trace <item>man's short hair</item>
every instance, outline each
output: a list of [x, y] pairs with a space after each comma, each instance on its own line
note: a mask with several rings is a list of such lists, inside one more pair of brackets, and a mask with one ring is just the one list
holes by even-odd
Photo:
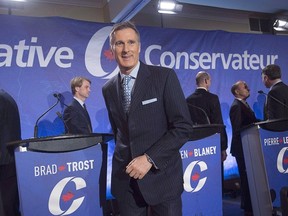
[[231, 89], [231, 93], [235, 96], [236, 96], [236, 90], [240, 87], [238, 86], [242, 83], [244, 83], [245, 86], [247, 84], [243, 81], [240, 80], [238, 81], [232, 85]]
[[263, 70], [262, 68], [262, 74], [266, 75], [270, 80], [273, 80], [281, 78], [281, 69], [278, 65], [272, 64], [271, 65], [267, 65]]
[[91, 81], [87, 78], [83, 77], [74, 77], [70, 82], [71, 87], [71, 91], [74, 96], [76, 92], [76, 88], [75, 90], [76, 87], [81, 87], [83, 83], [84, 80], [88, 81], [91, 85]]
[[236, 95], [236, 91], [238, 88], [239, 83], [237, 81], [236, 83], [232, 85], [231, 89], [231, 93], [235, 96]]
[[125, 22], [116, 23], [113, 27], [111, 31], [109, 36], [110, 40], [110, 45], [111, 49], [114, 43], [114, 34], [115, 32], [120, 30], [127, 29], [129, 28], [134, 30], [138, 37], [138, 42], [140, 42], [140, 34], [135, 25], [130, 21], [123, 21]]
[[197, 73], [196, 78], [196, 85], [198, 85], [204, 82], [205, 79], [209, 80], [210, 78], [210, 76], [208, 72], [204, 71], [201, 71]]

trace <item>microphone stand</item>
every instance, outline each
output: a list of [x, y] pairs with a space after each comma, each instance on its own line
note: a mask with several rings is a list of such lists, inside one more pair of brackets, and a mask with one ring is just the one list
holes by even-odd
[[205, 110], [197, 106], [191, 105], [193, 104], [188, 104], [188, 106], [190, 106], [199, 110], [203, 113], [204, 113], [204, 114], [206, 118], [207, 124], [211, 124], [211, 123], [207, 114]]
[[56, 106], [59, 102], [60, 101], [58, 97], [57, 98], [57, 99], [56, 103], [52, 106], [39, 117], [36, 122], [34, 128], [34, 138], [38, 138], [38, 123], [40, 119], [52, 109]]
[[265, 93], [261, 90], [257, 92], [260, 94], [263, 94], [267, 96], [268, 97], [270, 97], [277, 102], [283, 106], [288, 109], [288, 106], [276, 98], [271, 95]]
[[[68, 128], [67, 129], [67, 134], [70, 134], [69, 129], [64, 119], [63, 118], [62, 114], [58, 111], [56, 113], [59, 118], [61, 119], [64, 124], [65, 128]], [[65, 130], [66, 133], [66, 129]]]

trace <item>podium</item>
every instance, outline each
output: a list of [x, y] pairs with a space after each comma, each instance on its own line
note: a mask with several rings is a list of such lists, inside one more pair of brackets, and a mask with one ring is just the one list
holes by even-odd
[[288, 186], [288, 119], [281, 119], [277, 120], [266, 121], [253, 124], [246, 128], [241, 132], [241, 136], [246, 167], [251, 199], [254, 215], [268, 216], [272, 216], [273, 209], [281, 209], [280, 198], [280, 192], [283, 187]]
[[[200, 215], [223, 215], [222, 206], [222, 190], [221, 167], [221, 156], [220, 137], [220, 133], [225, 129], [225, 125], [213, 124], [208, 125], [198, 125], [193, 127], [194, 129], [190, 136], [189, 140], [180, 150], [183, 166], [183, 170], [184, 174], [183, 178], [184, 182], [184, 191], [182, 194], [183, 212], [183, 216]], [[209, 203], [209, 208], [207, 208], [207, 203]]]
[[14, 149], [21, 212], [23, 216], [56, 215], [68, 215], [72, 214], [76, 216], [89, 215], [102, 215], [102, 210], [100, 205], [99, 186], [101, 179], [106, 179], [106, 164], [102, 160], [107, 152], [102, 152], [100, 144], [107, 142], [113, 137], [109, 134], [93, 134], [89, 135], [73, 135], [39, 138], [23, 140], [9, 143], [8, 147]]

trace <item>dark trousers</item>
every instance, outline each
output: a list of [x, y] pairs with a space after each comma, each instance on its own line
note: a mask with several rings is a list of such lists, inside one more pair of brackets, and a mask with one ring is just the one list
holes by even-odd
[[246, 167], [244, 158], [240, 157], [236, 157], [236, 161], [238, 166], [239, 176], [240, 174], [241, 188], [241, 208], [245, 210], [245, 211], [252, 212], [252, 207], [250, 193], [248, 181], [247, 176]]
[[[172, 200], [164, 201], [156, 205], [148, 205], [145, 201], [140, 191], [136, 180], [131, 180], [129, 190], [121, 197], [117, 197], [117, 199], [120, 211], [120, 215], [123, 216], [182, 216], [182, 205], [181, 196], [178, 197]], [[157, 190], [157, 187], [155, 187], [155, 190]]]
[[102, 208], [103, 216], [120, 216], [120, 214], [118, 204], [116, 199], [109, 199], [111, 200], [106, 200], [105, 204], [101, 206], [103, 207]]
[[0, 168], [0, 215], [3, 216], [18, 216], [20, 215], [19, 208], [19, 201], [18, 190], [16, 174], [16, 169], [14, 164], [9, 164], [7, 165], [1, 165]]

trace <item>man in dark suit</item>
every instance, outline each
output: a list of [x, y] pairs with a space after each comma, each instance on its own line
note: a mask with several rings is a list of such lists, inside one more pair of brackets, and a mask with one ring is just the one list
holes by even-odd
[[[193, 124], [219, 124], [224, 125], [223, 122], [222, 114], [219, 99], [217, 95], [208, 91], [211, 85], [211, 78], [210, 74], [204, 71], [199, 71], [196, 76], [196, 82], [197, 88], [194, 93], [187, 97], [186, 99]], [[226, 150], [227, 148], [227, 135], [225, 127], [221, 134], [221, 157], [222, 161], [225, 161], [227, 156]]]
[[288, 86], [284, 83], [282, 82], [281, 77], [281, 68], [277, 65], [273, 64], [265, 67], [262, 71], [262, 80], [265, 86], [270, 89], [267, 98], [265, 105], [264, 112], [264, 120], [273, 119], [288, 118]]
[[71, 80], [70, 85], [71, 83], [71, 90], [74, 97], [74, 98], [70, 105], [65, 108], [64, 112], [63, 117], [65, 124], [65, 129], [66, 133], [75, 134], [87, 134], [92, 133], [92, 127], [90, 118], [85, 106], [84, 101], [89, 97], [91, 81], [89, 79], [82, 77], [76, 77]]
[[230, 113], [229, 113], [232, 126], [232, 131], [231, 152], [232, 156], [234, 156], [236, 160], [240, 177], [241, 185], [241, 208], [245, 210], [245, 215], [253, 215], [249, 188], [244, 157], [242, 144], [241, 137], [241, 129], [246, 126], [251, 124], [257, 122], [257, 120], [254, 113], [246, 101], [246, 100], [250, 95], [250, 91], [247, 85], [244, 81], [239, 81], [232, 85], [231, 91], [235, 98], [232, 104], [230, 109]]
[[0, 92], [0, 202], [0, 216], [15, 216], [20, 215], [19, 210], [19, 201], [17, 183], [15, 162], [14, 155], [13, 151], [8, 150], [6, 144], [9, 142], [16, 141], [21, 139], [21, 132], [19, 112], [18, 107], [15, 101], [8, 93], [1, 89]]
[[[120, 215], [127, 216], [145, 216], [149, 207], [152, 215], [182, 216], [182, 206], [181, 195], [183, 191], [183, 176], [182, 163], [179, 150], [187, 141], [192, 130], [192, 124], [183, 93], [175, 72], [171, 69], [147, 65], [139, 61], [140, 45], [140, 35], [135, 26], [129, 22], [115, 24], [110, 34], [110, 46], [120, 69], [119, 74], [109, 80], [103, 87], [103, 93], [112, 128], [116, 141], [116, 145], [112, 165], [112, 182], [111, 189], [119, 204]], [[122, 83], [128, 74], [131, 82]], [[124, 89], [120, 87], [125, 84]], [[124, 91], [126, 95], [122, 96]]]

